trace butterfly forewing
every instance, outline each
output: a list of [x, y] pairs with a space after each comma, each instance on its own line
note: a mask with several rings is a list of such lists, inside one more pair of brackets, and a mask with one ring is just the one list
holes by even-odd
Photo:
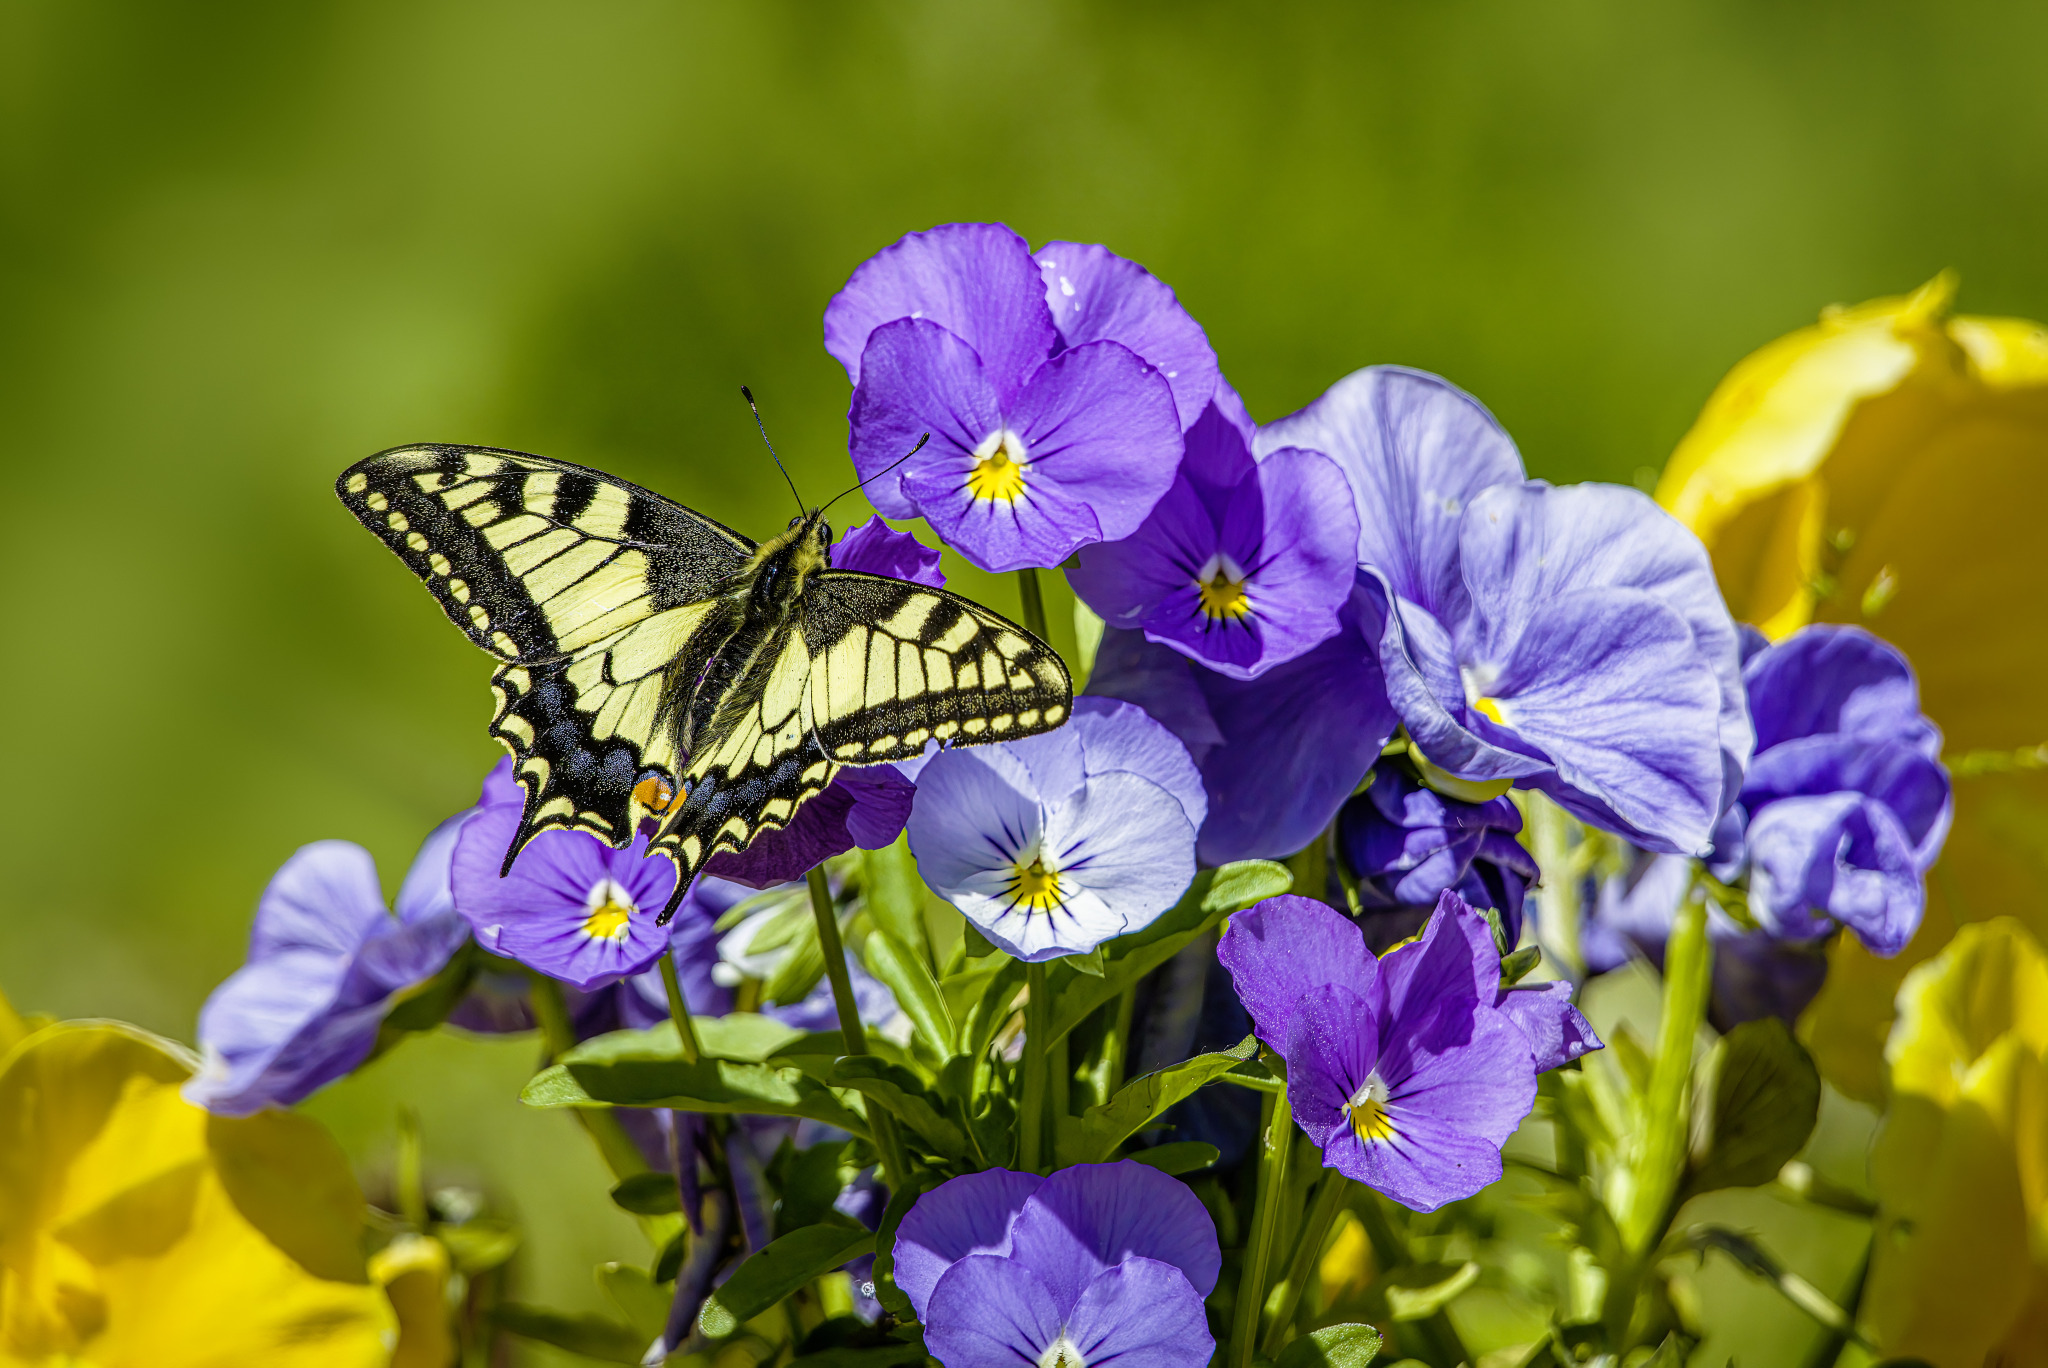
[[[958, 745], [1025, 736], [1061, 725], [1071, 708], [1071, 679], [1056, 653], [1012, 622], [956, 595], [881, 576], [822, 569], [825, 552], [816, 513], [766, 548], [642, 488], [577, 465], [499, 449], [439, 445], [398, 448], [356, 464], [337, 483], [344, 504], [410, 566], [474, 643], [497, 656], [495, 734], [511, 749], [526, 796], [525, 818], [506, 863], [531, 835], [553, 828], [582, 829], [621, 847], [651, 818], [658, 848], [679, 864], [678, 896], [712, 854], [745, 849], [761, 830], [782, 827], [843, 767], [917, 756], [931, 739]], [[814, 546], [801, 573], [762, 574], [763, 556], [790, 547]]]

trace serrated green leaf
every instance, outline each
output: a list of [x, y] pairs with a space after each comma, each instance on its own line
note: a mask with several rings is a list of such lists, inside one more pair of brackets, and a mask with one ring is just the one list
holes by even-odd
[[699, 1326], [710, 1339], [723, 1338], [811, 1280], [875, 1248], [875, 1235], [856, 1225], [827, 1222], [798, 1229], [776, 1239], [744, 1261], [708, 1299], [699, 1315]]
[[610, 1199], [623, 1210], [638, 1215], [662, 1215], [680, 1212], [680, 1194], [674, 1174], [652, 1170], [628, 1176], [610, 1190]]
[[872, 1055], [844, 1056], [835, 1062], [827, 1079], [832, 1086], [859, 1091], [874, 1105], [883, 1106], [926, 1142], [934, 1152], [957, 1163], [967, 1162], [969, 1144], [965, 1132], [944, 1114], [913, 1072]]
[[1126, 1138], [1142, 1129], [1162, 1113], [1212, 1080], [1252, 1058], [1258, 1049], [1256, 1038], [1249, 1036], [1229, 1050], [1201, 1055], [1129, 1081], [1106, 1102], [1086, 1109], [1073, 1133], [1076, 1152], [1059, 1156], [1060, 1164], [1107, 1162]]
[[1139, 1150], [1123, 1157], [1156, 1168], [1172, 1177], [1198, 1171], [1216, 1164], [1221, 1152], [1212, 1144], [1196, 1141], [1176, 1141]]
[[672, 1297], [656, 1286], [647, 1273], [636, 1267], [618, 1262], [607, 1262], [597, 1266], [595, 1273], [598, 1283], [634, 1330], [641, 1335], [643, 1346], [664, 1332]]
[[1253, 859], [1199, 872], [1176, 905], [1140, 931], [1114, 939], [1102, 946], [1104, 974], [1099, 978], [1075, 972], [1056, 960], [1052, 974], [1054, 1010], [1049, 1043], [1057, 1042], [1102, 1004], [1113, 999], [1228, 916], [1291, 887], [1293, 876], [1284, 865]]
[[862, 955], [871, 973], [890, 989], [920, 1036], [929, 1044], [936, 1058], [943, 1059], [955, 1052], [957, 1029], [939, 984], [933, 977], [924, 957], [886, 930], [879, 927], [868, 935]]
[[520, 1097], [529, 1105], [543, 1108], [601, 1106], [659, 1107], [703, 1113], [744, 1113], [810, 1117], [865, 1136], [866, 1122], [825, 1087], [796, 1068], [705, 1057], [692, 1064], [677, 1058], [566, 1058], [529, 1080]]
[[1816, 1123], [1821, 1089], [1816, 1066], [1783, 1021], [1773, 1017], [1739, 1024], [1717, 1043], [1707, 1065], [1714, 1079], [1711, 1101], [1706, 1101], [1694, 1135], [1690, 1171], [1683, 1191], [1688, 1195], [1730, 1187], [1754, 1186], [1771, 1181], [1804, 1146]]
[[516, 1303], [501, 1303], [489, 1313], [494, 1324], [511, 1334], [608, 1362], [639, 1364], [648, 1344], [633, 1327], [605, 1317], [593, 1315], [573, 1316]]
[[1365, 1368], [1379, 1352], [1382, 1342], [1379, 1332], [1373, 1326], [1362, 1324], [1340, 1324], [1319, 1329], [1292, 1341], [1280, 1353], [1274, 1368]]

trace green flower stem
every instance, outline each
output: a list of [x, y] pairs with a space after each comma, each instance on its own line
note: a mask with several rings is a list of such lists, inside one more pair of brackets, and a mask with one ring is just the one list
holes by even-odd
[[[842, 1050], [847, 1055], [870, 1054], [851, 984], [830, 889], [822, 865], [809, 870], [807, 882], [828, 980], [831, 984], [842, 1036]], [[878, 1104], [869, 1103], [865, 1114], [889, 1182], [897, 1185], [910, 1177], [901, 1138], [891, 1115]]]
[[1225, 1360], [1226, 1368], [1250, 1368], [1256, 1343], [1259, 1319], [1265, 1298], [1268, 1266], [1286, 1195], [1289, 1160], [1293, 1148], [1294, 1130], [1290, 1100], [1284, 1091], [1271, 1094], [1264, 1110], [1263, 1150], [1251, 1229], [1236, 1295], [1229, 1352]]
[[1040, 1172], [1047, 1156], [1045, 1143], [1048, 1060], [1047, 1039], [1051, 1033], [1051, 1008], [1046, 966], [1042, 962], [1025, 964], [1026, 1003], [1025, 1037], [1022, 1058], [1019, 1167], [1026, 1172]]
[[1304, 1224], [1280, 1288], [1281, 1299], [1267, 1332], [1262, 1351], [1264, 1357], [1276, 1359], [1286, 1342], [1300, 1299], [1334, 1221], [1349, 1195], [1350, 1179], [1334, 1169], [1325, 1169], [1315, 1202]]
[[1541, 915], [1535, 921], [1541, 933], [1543, 954], [1566, 976], [1577, 979], [1584, 975], [1584, 961], [1579, 939], [1581, 862], [1575, 855], [1571, 839], [1575, 819], [1541, 794], [1529, 793], [1521, 806], [1525, 817], [1528, 847], [1542, 873], [1540, 888]]
[[1050, 640], [1042, 591], [1035, 568], [1027, 567], [1017, 572], [1023, 621], [1023, 625], [1041, 641], [1050, 644]]
[[686, 1063], [695, 1064], [702, 1058], [702, 1051], [683, 995], [672, 954], [664, 954], [658, 962], [672, 1020], [677, 1030], [681, 1052]]
[[[621, 1180], [650, 1169], [646, 1160], [609, 1107], [593, 1108], [579, 1107], [572, 1109], [616, 1179]], [[534, 971], [529, 971], [529, 996], [540, 1031], [546, 1058], [551, 1064], [576, 1043], [560, 982]]]
[[1629, 1209], [1619, 1224], [1626, 1246], [1638, 1259], [1647, 1257], [1661, 1239], [1672, 1215], [1671, 1206], [1683, 1173], [1689, 1134], [1689, 1093], [1696, 1037], [1705, 1018], [1711, 975], [1712, 948], [1707, 936], [1705, 904], [1689, 900], [1678, 911], [1668, 938], [1665, 957], [1664, 994], [1657, 1049], [1644, 1102], [1643, 1136]]

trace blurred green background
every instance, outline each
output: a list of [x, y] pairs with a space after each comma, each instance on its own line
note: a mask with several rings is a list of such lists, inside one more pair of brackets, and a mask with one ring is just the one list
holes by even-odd
[[[854, 265], [905, 231], [952, 219], [1004, 219], [1029, 237], [1103, 241], [1175, 285], [1258, 418], [1279, 417], [1355, 366], [1397, 360], [1446, 373], [1496, 410], [1539, 475], [1632, 481], [1659, 465], [1727, 366], [1828, 303], [1902, 291], [1955, 265], [1968, 312], [2047, 316], [2048, 10], [2037, 4], [1582, 0], [1292, 4], [754, 0], [750, 2], [142, 4], [3, 0], [0, 9], [0, 594], [6, 617], [6, 784], [0, 787], [0, 985], [23, 1009], [123, 1017], [187, 1040], [204, 994], [239, 962], [250, 910], [270, 871], [300, 843], [333, 835], [367, 843], [393, 885], [426, 829], [470, 800], [488, 762], [486, 664], [330, 494], [335, 472], [371, 450], [422, 438], [512, 446], [606, 467], [756, 533], [781, 527], [788, 505], [735, 391], [750, 382], [801, 485], [813, 499], [846, 483], [844, 375], [820, 347], [820, 311]], [[512, 1101], [531, 1043], [416, 1042], [313, 1104], [374, 1175], [400, 1098], [418, 1100], [438, 1161], [513, 1194], [536, 1231], [530, 1290], [566, 1306], [591, 1301], [590, 1262], [641, 1255], [631, 1226], [600, 1211], [598, 1170], [569, 1124]], [[999, 609], [1015, 591], [966, 576]]]

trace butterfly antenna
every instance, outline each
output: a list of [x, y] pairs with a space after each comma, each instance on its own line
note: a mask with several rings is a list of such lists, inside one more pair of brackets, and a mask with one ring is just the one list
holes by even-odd
[[807, 512], [801, 496], [797, 491], [793, 481], [766, 433], [765, 427], [751, 391], [746, 385], [741, 385], [741, 392], [754, 416], [762, 438], [797, 503], [800, 517]]
[[915, 445], [904, 456], [836, 496], [822, 507], [827, 509], [836, 502], [899, 466], [917, 454], [929, 440], [931, 434], [927, 432], [920, 436]]

